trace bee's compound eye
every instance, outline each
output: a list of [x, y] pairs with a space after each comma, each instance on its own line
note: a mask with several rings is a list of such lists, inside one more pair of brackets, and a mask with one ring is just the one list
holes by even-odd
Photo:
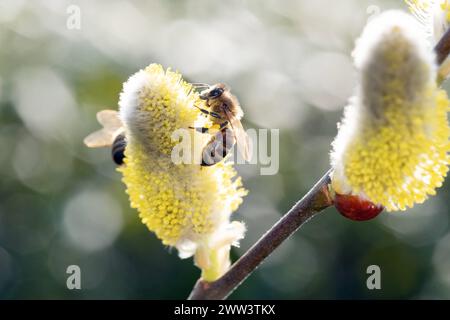
[[334, 204], [339, 213], [345, 217], [351, 220], [358, 221], [365, 221], [370, 220], [376, 217], [383, 211], [384, 207], [380, 205], [377, 205], [367, 200], [363, 199], [358, 196], [352, 195], [347, 195], [335, 194]]
[[222, 95], [222, 94], [224, 90], [221, 88], [216, 88], [212, 90], [211, 90], [209, 94], [209, 97], [212, 98], [216, 98]]

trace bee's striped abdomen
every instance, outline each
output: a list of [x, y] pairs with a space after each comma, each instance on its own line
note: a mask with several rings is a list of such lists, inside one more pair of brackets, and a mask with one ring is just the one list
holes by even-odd
[[226, 127], [216, 133], [206, 145], [203, 150], [202, 155], [202, 166], [211, 166], [223, 160], [233, 147], [235, 142], [233, 131]]
[[125, 154], [124, 154], [126, 146], [126, 139], [124, 134], [119, 134], [115, 139], [113, 143], [111, 152], [113, 160], [117, 165], [122, 165], [124, 162]]

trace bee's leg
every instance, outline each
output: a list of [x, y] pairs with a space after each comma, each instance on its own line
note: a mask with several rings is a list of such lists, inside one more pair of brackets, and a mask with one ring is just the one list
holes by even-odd
[[202, 133], [208, 133], [210, 129], [211, 128], [201, 127], [188, 127], [191, 129], [195, 129], [197, 132]]
[[226, 121], [224, 122], [220, 125], [220, 129], [222, 129], [226, 127], [229, 123], [230, 122]]
[[206, 114], [218, 119], [222, 119], [222, 117], [218, 113], [206, 110], [206, 109], [201, 108], [197, 106], [194, 107], [198, 108], [203, 114]]
[[207, 117], [209, 115], [209, 111], [208, 111], [205, 109], [203, 109], [197, 106], [194, 106], [197, 108], [202, 112], [205, 117]]

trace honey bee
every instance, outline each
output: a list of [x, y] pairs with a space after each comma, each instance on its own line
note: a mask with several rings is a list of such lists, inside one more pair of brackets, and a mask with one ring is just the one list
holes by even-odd
[[212, 86], [201, 84], [193, 84], [198, 88], [207, 88], [200, 92], [200, 99], [205, 100], [205, 104], [209, 110], [195, 106], [204, 114], [209, 116], [214, 125], [218, 126], [218, 131], [213, 134], [211, 128], [199, 127], [201, 128], [191, 128], [203, 133], [210, 133], [212, 137], [202, 150], [202, 166], [211, 166], [223, 160], [236, 143], [239, 151], [243, 158], [247, 161], [251, 160], [250, 149], [250, 140], [242, 125], [240, 120], [243, 116], [243, 112], [237, 99], [226, 85], [221, 82]]
[[123, 124], [117, 111], [111, 110], [103, 110], [97, 113], [97, 120], [103, 127], [103, 128], [87, 136], [84, 140], [85, 145], [91, 148], [106, 147], [112, 147], [111, 154], [114, 162], [119, 165], [123, 164], [125, 155], [124, 154], [126, 143]]

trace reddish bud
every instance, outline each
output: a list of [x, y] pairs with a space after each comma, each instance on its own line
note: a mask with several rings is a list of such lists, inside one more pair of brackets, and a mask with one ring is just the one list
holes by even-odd
[[352, 195], [345, 195], [335, 194], [334, 204], [337, 210], [345, 217], [351, 220], [358, 221], [365, 221], [370, 220], [376, 217], [383, 211], [384, 207], [380, 205], [376, 205], [370, 201], [362, 199], [358, 196]]

